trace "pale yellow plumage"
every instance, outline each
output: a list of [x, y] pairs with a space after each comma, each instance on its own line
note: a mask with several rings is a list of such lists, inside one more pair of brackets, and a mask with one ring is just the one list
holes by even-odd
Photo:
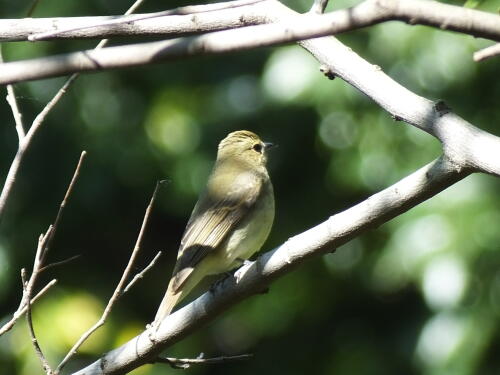
[[216, 161], [205, 190], [201, 195], [192, 213], [181, 241], [176, 264], [166, 293], [161, 303], [155, 318], [156, 325], [170, 313], [173, 308], [206, 276], [225, 272], [235, 268], [261, 248], [270, 231], [274, 217], [274, 199], [273, 190], [266, 167], [266, 149], [269, 145], [262, 142], [257, 135], [248, 131], [237, 131], [230, 134], [220, 142]]

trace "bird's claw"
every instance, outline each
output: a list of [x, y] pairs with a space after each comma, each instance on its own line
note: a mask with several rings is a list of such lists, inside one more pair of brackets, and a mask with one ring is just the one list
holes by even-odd
[[235, 271], [234, 276], [237, 284], [238, 283], [239, 283], [241, 279], [244, 275], [248, 269], [253, 263], [252, 261], [245, 259], [244, 260], [240, 260], [242, 261], [242, 265], [239, 269]]

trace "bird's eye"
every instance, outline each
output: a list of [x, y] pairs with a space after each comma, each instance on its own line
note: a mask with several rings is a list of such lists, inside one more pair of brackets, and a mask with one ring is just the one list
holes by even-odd
[[262, 144], [258, 143], [257, 143], [251, 148], [257, 152], [261, 153], [263, 148]]

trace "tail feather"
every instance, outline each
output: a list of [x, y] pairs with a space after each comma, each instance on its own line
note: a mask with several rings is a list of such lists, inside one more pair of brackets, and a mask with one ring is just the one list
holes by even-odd
[[153, 323], [159, 324], [163, 319], [169, 315], [175, 306], [181, 299], [184, 293], [180, 290], [175, 293], [173, 291], [172, 285], [172, 281], [171, 281], [158, 309]]
[[175, 274], [170, 281], [166, 292], [156, 314], [153, 324], [157, 325], [170, 314], [174, 307], [186, 296], [190, 293], [190, 292], [206, 274], [200, 265], [196, 268], [188, 268], [185, 272], [181, 274], [181, 278], [177, 278]]

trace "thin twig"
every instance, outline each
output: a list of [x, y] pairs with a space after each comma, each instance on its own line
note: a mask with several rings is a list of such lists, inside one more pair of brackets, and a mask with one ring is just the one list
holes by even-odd
[[[3, 214], [7, 199], [14, 183], [22, 154], [22, 147], [25, 136], [24, 127], [22, 121], [22, 115], [19, 109], [13, 86], [11, 85], [7, 85], [7, 101], [12, 111], [15, 123], [16, 130], [18, 137], [18, 150], [13, 161], [6, 177], [5, 182], [0, 195], [0, 221]], [[0, 45], [0, 63], [3, 63], [3, 57]]]
[[[124, 16], [127, 16], [132, 14], [135, 10], [139, 8], [145, 0], [136, 0], [132, 5], [124, 14]], [[104, 47], [108, 44], [109, 40], [110, 39], [102, 39], [97, 45], [97, 46], [93, 49], [98, 50]]]
[[[16, 131], [18, 135], [18, 141], [20, 144], [25, 135], [24, 128], [22, 120], [22, 115], [19, 109], [18, 105], [13, 86], [11, 85], [7, 85], [7, 95], [6, 99], [8, 103], [11, 108], [13, 116], [15, 121]], [[0, 63], [4, 63], [2, 51], [2, 47], [0, 44]]]
[[[0, 336], [12, 329], [12, 328], [21, 316], [26, 313], [27, 305], [25, 304], [22, 306], [20, 305], [17, 311], [13, 315], [11, 319], [0, 328]], [[54, 279], [48, 283], [45, 287], [41, 289], [31, 301], [32, 305], [42, 296], [54, 285], [58, 282]]]
[[86, 151], [82, 151], [78, 162], [74, 172], [71, 180], [69, 184], [64, 197], [60, 204], [56, 217], [53, 223], [53, 229], [45, 244], [42, 255], [42, 261], [44, 260], [51, 244], [55, 233], [57, 229], [65, 208], [68, 200], [72, 192], [73, 192], [74, 186], [80, 174], [81, 167], [86, 155]]
[[473, 59], [475, 62], [479, 62], [496, 56], [500, 55], [500, 43], [498, 43], [491, 46], [485, 48], [478, 51], [473, 54]]
[[9, 198], [26, 151], [28, 148], [37, 131], [41, 126], [46, 117], [55, 106], [66, 91], [69, 86], [76, 78], [79, 74], [73, 74], [66, 82], [63, 86], [36, 117], [26, 135], [20, 143], [18, 149], [9, 169], [0, 197], [0, 221], [4, 212], [8, 198]]
[[37, 280], [40, 273], [50, 267], [64, 263], [70, 260], [67, 260], [44, 266], [44, 262], [50, 246], [50, 243], [54, 235], [63, 213], [64, 208], [73, 190], [76, 181], [79, 175], [82, 163], [86, 153], [84, 151], [81, 155], [73, 176], [60, 206], [53, 225], [50, 225], [46, 233], [39, 236], [37, 248], [34, 259], [32, 271], [28, 281], [23, 284], [23, 295], [17, 311], [7, 327], [0, 329], [0, 335], [11, 329], [17, 320], [20, 311], [24, 311], [30, 299]]
[[[31, 313], [30, 309], [31, 299], [31, 294], [38, 275], [41, 271], [55, 265], [74, 259], [74, 257], [68, 260], [51, 264], [42, 268], [43, 261], [47, 253], [50, 243], [61, 217], [68, 198], [72, 191], [75, 182], [80, 170], [81, 164], [86, 154], [84, 150], [81, 155], [75, 172], [61, 204], [53, 226], [51, 225], [45, 234], [40, 236], [38, 243], [33, 269], [29, 281], [23, 281], [23, 295], [18, 309], [11, 320], [0, 328], [0, 335], [11, 329], [15, 324], [22, 313], [26, 311], [29, 316], [30, 323], [30, 329], [34, 342], [39, 350], [39, 345], [34, 336], [34, 332], [31, 320]], [[9, 197], [26, 150], [37, 131], [43, 123], [46, 117], [66, 92], [69, 87], [76, 79], [79, 75], [76, 73], [71, 75], [65, 83], [37, 116], [26, 135], [20, 121], [21, 116], [14, 113], [19, 140], [19, 146], [8, 173], [0, 195], [0, 220], [4, 211], [7, 201]], [[137, 0], [129, 9], [126, 14], [130, 14], [146, 0]], [[37, 295], [34, 300], [45, 293], [55, 282], [55, 279], [44, 288]], [[46, 362], [42, 361], [45, 370], [52, 371]], [[95, 48], [100, 48], [106, 44], [108, 40], [104, 40]], [[58, 373], [64, 364], [64, 359], [59, 366], [57, 371]]]
[[38, 342], [34, 329], [32, 320], [31, 307], [31, 293], [27, 287], [28, 283], [26, 281], [26, 272], [24, 267], [21, 272], [22, 281], [23, 287], [24, 292], [26, 296], [26, 312], [27, 322], [33, 346], [38, 357], [46, 374], [49, 375], [54, 374]]
[[120, 279], [99, 320], [80, 337], [57, 367], [55, 372], [58, 374], [72, 357], [76, 354], [79, 348], [94, 332], [104, 324], [112, 309], [119, 298], [123, 295], [126, 281], [127, 281], [132, 270], [140, 250], [143, 237], [149, 218], [160, 185], [159, 181], [156, 186], [149, 204], [146, 209], [142, 224], [133, 250], [130, 257], [127, 265]]
[[[39, 274], [40, 270], [42, 266], [42, 255], [46, 242], [51, 235], [53, 228], [51, 224], [46, 232], [46, 233], [39, 236], [37, 248], [35, 255], [34, 260], [32, 271], [29, 279], [27, 282], [23, 281], [23, 295], [22, 300], [20, 306], [26, 305], [31, 295]], [[22, 274], [26, 272], [24, 267], [21, 272]]]
[[71, 85], [78, 75], [74, 73], [65, 83], [59, 90], [56, 94], [47, 104], [43, 109], [36, 117], [31, 126], [26, 136], [26, 143], [29, 143], [36, 133], [45, 119], [46, 117], [55, 106], [63, 95], [65, 94], [69, 86]]
[[[77, 73], [73, 73], [64, 84], [36, 117], [22, 142], [20, 142], [18, 149], [9, 169], [0, 197], [0, 221], [2, 217], [9, 198], [26, 151], [28, 148], [34, 136], [41, 126], [45, 119], [62, 97], [73, 82], [78, 78], [79, 74]], [[145, 0], [136, 0], [134, 3], [125, 14], [126, 15], [130, 14], [129, 12], [135, 11]], [[106, 45], [109, 40], [105, 39], [98, 44], [96, 48], [99, 49]]]
[[159, 251], [149, 264], [140, 272], [136, 274], [133, 278], [123, 290], [123, 294], [129, 291], [135, 284], [138, 280], [144, 277], [144, 274], [148, 272], [155, 264], [157, 260], [158, 260], [162, 253], [163, 252]]
[[59, 266], [67, 264], [82, 256], [79, 254], [78, 254], [65, 259], [60, 261], [54, 262], [44, 266], [40, 269], [40, 272], [43, 272], [47, 270], [48, 269]]
[[179, 369], [185, 369], [189, 368], [192, 364], [218, 364], [230, 362], [237, 361], [247, 360], [253, 357], [253, 354], [241, 354], [243, 355], [227, 356], [223, 356], [211, 358], [203, 358], [201, 357], [193, 359], [187, 359], [189, 358], [182, 359], [166, 357], [157, 357], [154, 362], [157, 363], [164, 363], [169, 364], [172, 368]]
[[11, 108], [15, 122], [16, 126], [16, 130], [18, 135], [18, 140], [20, 144], [25, 136], [24, 128], [22, 120], [22, 115], [19, 109], [17, 101], [15, 94], [13, 85], [7, 85], [7, 96], [6, 98], [8, 103]]
[[[239, 0], [213, 4], [193, 5], [181, 7], [169, 10], [123, 18], [114, 19], [91, 25], [87, 25], [62, 29], [30, 35], [27, 39], [30, 41], [36, 41], [48, 39], [64, 33], [78, 31], [90, 28], [110, 26], [119, 24], [128, 23], [154, 18], [176, 15], [185, 15], [210, 12], [240, 7], [255, 4], [264, 0]], [[132, 10], [124, 15], [129, 15], [134, 12], [137, 7]]]
[[33, 0], [29, 10], [27, 13], [27, 17], [31, 17], [40, 1], [41, 0]]

